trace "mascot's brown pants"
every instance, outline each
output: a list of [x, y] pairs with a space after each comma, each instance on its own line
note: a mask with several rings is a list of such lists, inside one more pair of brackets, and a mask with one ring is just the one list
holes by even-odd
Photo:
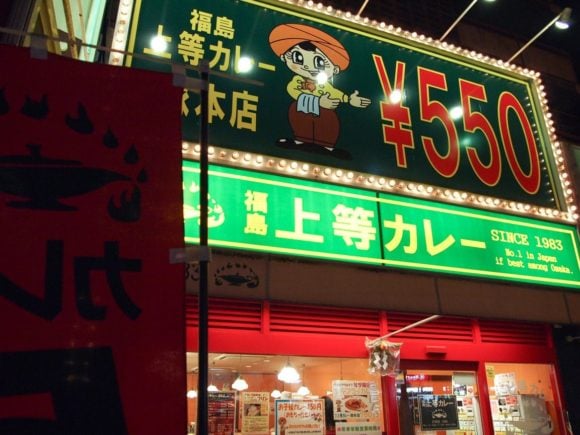
[[297, 112], [297, 102], [293, 102], [289, 109], [288, 118], [294, 134], [295, 139], [307, 143], [312, 143], [326, 147], [332, 148], [337, 142], [340, 130], [340, 123], [337, 115], [334, 110], [320, 108], [320, 113], [318, 116], [311, 113]]

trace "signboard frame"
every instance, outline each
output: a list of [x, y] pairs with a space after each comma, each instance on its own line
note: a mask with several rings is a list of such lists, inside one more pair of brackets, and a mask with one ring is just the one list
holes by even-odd
[[[263, 154], [313, 163], [336, 167], [341, 170], [359, 172], [372, 189], [374, 178], [391, 177], [404, 187], [401, 193], [413, 195], [415, 185], [435, 187], [435, 192], [428, 188], [427, 195], [443, 201], [455, 201], [466, 192], [476, 194], [472, 205], [479, 208], [498, 207], [517, 213], [531, 213], [546, 219], [564, 220], [569, 222], [576, 219], [573, 208], [574, 200], [568, 188], [564, 188], [559, 172], [565, 169], [558, 154], [562, 151], [555, 135], [547, 125], [549, 117], [544, 97], [540, 91], [541, 79], [532, 71], [511, 65], [419, 35], [379, 23], [369, 23], [365, 20], [354, 20], [339, 11], [325, 12], [318, 7], [309, 8], [270, 0], [246, 0], [236, 3], [236, 7], [242, 7], [256, 11], [260, 21], [269, 20], [270, 15], [283, 16], [286, 21], [297, 20], [341, 36], [341, 40], [347, 41], [351, 37], [358, 40], [364, 40], [375, 48], [359, 47], [355, 50], [347, 47], [352, 58], [350, 65], [341, 75], [342, 85], [361, 73], [357, 51], [374, 50], [382, 51], [380, 47], [392, 46], [402, 56], [409, 51], [421, 56], [422, 62], [431, 59], [435, 66], [419, 66], [413, 73], [419, 75], [419, 85], [411, 90], [419, 94], [412, 103], [407, 102], [408, 107], [399, 106], [393, 107], [386, 101], [395, 86], [399, 76], [399, 61], [395, 64], [392, 59], [388, 62], [375, 53], [364, 60], [367, 70], [375, 70], [376, 76], [372, 80], [376, 86], [379, 80], [384, 92], [383, 98], [374, 97], [374, 110], [381, 107], [383, 134], [408, 135], [408, 130], [397, 123], [412, 125], [410, 121], [397, 121], [410, 107], [415, 145], [396, 142], [396, 139], [384, 137], [385, 148], [380, 155], [372, 156], [370, 161], [383, 166], [382, 156], [394, 151], [392, 158], [398, 163], [378, 170], [358, 163], [357, 155], [351, 153], [353, 157], [347, 164], [323, 155], [316, 156], [306, 152], [277, 148], [271, 145], [271, 140], [259, 135], [260, 128], [251, 135], [241, 130], [239, 135], [221, 137], [228, 128], [225, 118], [220, 123], [212, 109], [221, 110], [218, 105], [210, 110], [210, 125], [215, 121], [212, 127], [212, 140], [215, 145], [230, 148], [235, 143], [232, 159], [226, 163], [237, 166], [235, 152]], [[476, 110], [493, 92], [483, 89], [483, 80], [460, 77], [453, 84], [455, 96], [459, 85], [464, 114], [463, 129], [472, 134], [465, 141], [487, 138], [487, 144], [495, 151], [496, 139], [504, 142], [506, 148], [502, 151], [501, 165], [504, 169], [498, 182], [494, 175], [487, 179], [483, 173], [487, 170], [496, 171], [489, 168], [482, 154], [466, 142], [468, 153], [462, 157], [458, 175], [452, 169], [448, 171], [434, 161], [447, 159], [442, 150], [425, 138], [432, 134], [436, 141], [443, 124], [450, 135], [458, 127], [445, 124], [451, 100], [445, 102], [439, 86], [432, 81], [446, 78], [433, 73], [439, 64], [452, 69], [468, 70], [489, 80], [497, 80], [501, 83], [497, 93], [503, 111], [490, 115]], [[155, 56], [183, 63], [193, 71], [202, 57], [185, 49], [185, 33], [200, 43], [207, 38], [210, 45], [211, 32], [199, 24], [204, 20], [203, 26], [219, 25], [221, 19], [228, 19], [229, 15], [222, 16], [219, 10], [208, 9], [204, 0], [186, 3], [191, 10], [191, 29], [186, 29], [179, 35], [169, 29], [174, 23], [169, 19], [157, 26], [158, 35], [174, 45], [167, 53], [154, 53], [145, 44], [142, 33], [148, 24], [151, 32], [156, 29], [147, 20], [146, 4], [150, 2], [137, 2], [132, 22], [132, 32], [129, 48], [140, 55], [134, 58], [129, 56], [127, 64], [155, 68]], [[279, 91], [269, 87], [268, 76], [258, 74], [249, 78], [263, 80], [265, 91], [253, 100], [254, 88], [242, 88], [247, 98], [248, 107], [258, 105], [258, 99], [268, 98]], [[254, 59], [260, 69], [273, 71], [282, 68], [266, 43], [261, 46], [263, 58]], [[466, 182], [464, 166], [468, 160], [483, 183], [479, 187], [471, 181]], [[184, 114], [191, 117], [195, 106], [195, 95], [187, 90], [184, 94]], [[222, 71], [217, 71], [212, 80], [214, 98], [221, 98], [219, 89]], [[416, 166], [411, 173], [405, 162], [409, 150], [419, 153], [412, 158]], [[428, 179], [416, 179], [417, 173], [430, 172], [434, 169], [440, 176]], [[425, 167], [418, 163], [421, 145], [431, 164]], [[281, 135], [286, 129], [279, 118], [274, 122], [269, 117], [266, 125], [275, 125]], [[508, 85], [521, 87], [522, 95], [514, 96], [511, 89], [500, 88]], [[235, 67], [224, 69], [234, 78], [243, 76]], [[511, 172], [517, 181], [511, 187], [504, 179]], [[276, 112], [276, 107], [283, 105], [268, 100], [269, 111]], [[353, 123], [360, 123], [369, 117], [357, 118], [358, 114], [352, 111]], [[239, 31], [232, 20], [228, 38], [233, 38], [233, 33]], [[236, 45], [236, 57], [241, 56], [246, 46]], [[346, 184], [350, 181], [336, 176], [331, 182]], [[255, 114], [246, 113], [248, 123], [256, 122]], [[190, 26], [185, 13], [181, 13], [182, 25]], [[150, 55], [153, 62], [142, 61], [143, 54]], [[276, 53], [275, 43], [271, 32], [269, 42]], [[310, 179], [316, 173], [296, 174]], [[513, 193], [520, 188], [527, 192], [523, 195]], [[184, 139], [194, 140], [184, 129]], [[367, 124], [362, 124], [366, 133], [376, 130], [367, 128]], [[458, 185], [463, 185], [463, 191], [452, 191]], [[519, 136], [517, 147], [513, 141], [512, 136]], [[347, 140], [352, 142], [354, 138], [346, 132]], [[260, 40], [259, 35], [252, 35], [252, 40]], [[493, 125], [493, 133], [488, 129], [490, 121]], [[495, 106], [495, 100], [489, 99], [490, 106]], [[350, 128], [348, 122], [343, 126], [345, 131]], [[232, 89], [232, 94], [238, 99], [237, 91]], [[262, 40], [268, 37], [265, 29]], [[249, 139], [255, 146], [246, 145]], [[365, 147], [365, 143], [358, 143], [358, 147]], [[497, 197], [506, 201], [496, 202]], [[531, 154], [525, 154], [526, 146]], [[221, 40], [215, 45], [222, 47]], [[532, 139], [532, 130], [537, 131]], [[416, 65], [410, 62], [408, 68]], [[152, 17], [159, 19], [155, 12]], [[215, 50], [209, 46], [206, 50]], [[230, 122], [235, 118], [233, 113]], [[254, 46], [247, 49], [253, 51]]]
[[[580, 244], [576, 228], [572, 226], [406, 197], [226, 167], [210, 165], [210, 200], [209, 233], [210, 245], [230, 248], [407, 269], [411, 270], [557, 287], [563, 287], [573, 290], [580, 290]], [[186, 243], [198, 243], [197, 173], [196, 162], [184, 161], [184, 204]]]

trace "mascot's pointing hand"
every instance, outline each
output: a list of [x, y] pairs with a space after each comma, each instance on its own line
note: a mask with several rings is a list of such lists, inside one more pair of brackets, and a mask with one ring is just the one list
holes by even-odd
[[355, 107], [364, 108], [370, 105], [371, 101], [370, 99], [364, 97], [360, 97], [358, 94], [360, 93], [356, 90], [349, 96], [349, 102], [351, 106]]

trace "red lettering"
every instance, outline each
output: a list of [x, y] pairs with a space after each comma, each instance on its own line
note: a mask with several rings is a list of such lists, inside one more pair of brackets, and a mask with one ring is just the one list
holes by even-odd
[[460, 79], [459, 82], [461, 99], [463, 111], [463, 119], [464, 129], [466, 132], [473, 133], [477, 130], [481, 131], [486, 140], [489, 151], [489, 163], [483, 163], [478, 152], [477, 147], [471, 146], [467, 146], [467, 154], [471, 165], [479, 179], [488, 186], [494, 186], [499, 182], [501, 175], [501, 160], [499, 143], [491, 125], [488, 119], [482, 113], [472, 110], [471, 104], [471, 100], [487, 102], [486, 94], [483, 85]]
[[448, 137], [446, 153], [440, 154], [432, 138], [423, 136], [422, 141], [426, 155], [433, 168], [443, 176], [449, 178], [455, 175], [458, 169], [460, 156], [458, 142], [458, 135], [454, 124], [446, 108], [442, 103], [431, 98], [430, 93], [431, 88], [447, 91], [446, 77], [443, 73], [418, 67], [419, 96], [421, 120], [431, 123], [434, 119], [438, 119], [442, 124]]
[[[498, 103], [498, 113], [501, 136], [511, 170], [522, 189], [529, 194], [534, 194], [538, 192], [540, 185], [540, 165], [538, 151], [531, 125], [527, 117], [521, 104], [514, 95], [508, 92], [504, 92], [500, 96]], [[529, 170], [527, 174], [520, 164], [517, 158], [510, 130], [509, 119], [508, 117], [510, 110], [514, 112], [523, 130], [525, 139], [525, 144], [528, 154]]]
[[[395, 69], [395, 88], [393, 89], [390, 81], [382, 58], [377, 55], [373, 55], [374, 64], [385, 96], [385, 100], [381, 101], [380, 107], [381, 111], [381, 119], [386, 122], [383, 126], [383, 141], [387, 144], [394, 145], [395, 149], [397, 166], [402, 167], [407, 167], [406, 152], [406, 148], [414, 149], [414, 141], [411, 126], [411, 121], [409, 108], [403, 106], [402, 95], [404, 84], [405, 63], [397, 61]], [[395, 90], [401, 93], [401, 98], [397, 99], [391, 99]]]

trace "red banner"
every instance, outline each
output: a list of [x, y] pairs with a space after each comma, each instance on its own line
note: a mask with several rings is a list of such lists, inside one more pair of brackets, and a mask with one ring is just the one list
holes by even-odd
[[182, 434], [186, 423], [183, 267], [169, 264], [169, 249], [183, 246], [180, 116], [181, 90], [172, 86], [170, 75], [85, 63], [50, 55], [45, 60], [31, 58], [29, 49], [0, 46], [0, 262], [0, 433], [87, 434]]

